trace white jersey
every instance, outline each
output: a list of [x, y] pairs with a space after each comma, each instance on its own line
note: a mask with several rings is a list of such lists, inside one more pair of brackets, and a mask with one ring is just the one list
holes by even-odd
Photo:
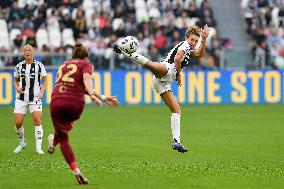
[[190, 55], [191, 51], [194, 51], [190, 46], [187, 41], [181, 41], [181, 42], [177, 44], [174, 48], [173, 47], [167, 55], [166, 59], [164, 61], [169, 63], [172, 64], [174, 63], [174, 58], [178, 50], [183, 50], [185, 52], [184, 56], [181, 61], [181, 69], [182, 69], [188, 65], [189, 63]]
[[37, 97], [39, 93], [41, 88], [40, 84], [40, 80], [43, 76], [47, 76], [47, 74], [44, 66], [41, 62], [34, 60], [32, 64], [27, 64], [23, 61], [17, 64], [14, 71], [14, 76], [15, 78], [19, 78], [19, 85], [25, 93], [21, 94], [17, 94], [16, 98], [23, 101], [29, 102], [34, 101], [34, 97]]

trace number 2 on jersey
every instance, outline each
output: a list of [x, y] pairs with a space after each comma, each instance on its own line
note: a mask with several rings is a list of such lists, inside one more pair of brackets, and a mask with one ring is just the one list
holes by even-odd
[[58, 69], [58, 72], [56, 80], [56, 82], [60, 80], [61, 78], [62, 77], [62, 80], [62, 81], [67, 82], [74, 82], [74, 78], [71, 77], [71, 75], [75, 73], [77, 70], [77, 65], [73, 64], [69, 64], [67, 67], [67, 68], [71, 68], [71, 70], [70, 70], [62, 76], [62, 72], [62, 68], [65, 67], [65, 64], [61, 65]]

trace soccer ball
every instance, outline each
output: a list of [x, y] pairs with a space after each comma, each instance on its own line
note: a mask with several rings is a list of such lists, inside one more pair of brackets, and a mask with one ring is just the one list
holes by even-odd
[[139, 44], [137, 39], [133, 36], [127, 36], [125, 37], [121, 40], [119, 41], [119, 45], [121, 49], [125, 52], [130, 54], [135, 52], [137, 49]]

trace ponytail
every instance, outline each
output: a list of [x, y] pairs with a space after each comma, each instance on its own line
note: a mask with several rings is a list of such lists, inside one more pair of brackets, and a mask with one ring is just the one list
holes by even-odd
[[79, 59], [81, 60], [89, 57], [89, 55], [87, 49], [82, 46], [82, 44], [76, 44], [74, 49], [73, 50], [72, 55], [72, 59]]

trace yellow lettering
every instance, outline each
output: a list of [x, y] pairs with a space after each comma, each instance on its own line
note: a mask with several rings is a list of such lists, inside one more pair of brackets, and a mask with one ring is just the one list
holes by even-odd
[[126, 98], [126, 102], [130, 103], [131, 104], [135, 104], [140, 102], [142, 98], [142, 91], [141, 93], [142, 83], [141, 74], [136, 72], [130, 72], [126, 74], [126, 86], [125, 84], [126, 90], [126, 94], [125, 92]]
[[236, 72], [232, 72], [231, 78], [231, 82], [232, 86], [235, 90], [236, 91], [232, 91], [231, 96], [232, 101], [236, 103], [242, 103], [246, 101], [247, 99], [247, 91], [245, 86], [244, 85], [244, 84], [247, 80], [245, 72], [241, 72], [237, 71]]
[[274, 103], [279, 102], [281, 97], [280, 92], [281, 91], [280, 76], [279, 72], [275, 71], [270, 71], [265, 74], [265, 98], [266, 102]]
[[221, 75], [220, 72], [215, 72], [215, 71], [213, 72], [208, 72], [207, 79], [207, 89], [208, 103], [217, 103], [221, 102], [221, 97], [216, 95], [215, 92], [220, 89], [220, 84], [216, 83], [215, 80], [216, 79], [220, 78]]
[[[1, 73], [0, 76], [0, 104], [10, 104], [12, 101], [12, 75], [8, 73]], [[4, 82], [5, 84], [5, 89], [3, 88], [4, 86]]]
[[190, 103], [194, 103], [196, 99], [195, 93], [197, 93], [197, 102], [200, 103], [204, 103], [204, 95], [205, 97], [204, 90], [204, 72], [189, 72], [188, 75], [188, 98], [190, 99], [188, 99]]
[[104, 75], [104, 95], [109, 96], [111, 95], [111, 76], [110, 72], [105, 72]]
[[161, 99], [158, 93], [156, 93], [152, 86], [152, 79], [153, 75], [149, 72], [146, 72], [144, 76], [144, 88], [145, 92], [144, 90], [145, 102], [147, 104], [152, 103], [152, 96], [154, 93], [154, 103], [160, 103], [161, 101]]
[[49, 104], [51, 100], [51, 96], [53, 89], [53, 74], [51, 73], [47, 73], [47, 81], [48, 83], [46, 89], [46, 102]]
[[259, 84], [259, 80], [262, 76], [263, 78], [263, 73], [260, 71], [252, 71], [248, 73], [248, 77], [250, 78], [252, 83], [251, 84], [252, 101], [252, 102], [257, 103], [259, 102], [259, 90], [260, 92]]

